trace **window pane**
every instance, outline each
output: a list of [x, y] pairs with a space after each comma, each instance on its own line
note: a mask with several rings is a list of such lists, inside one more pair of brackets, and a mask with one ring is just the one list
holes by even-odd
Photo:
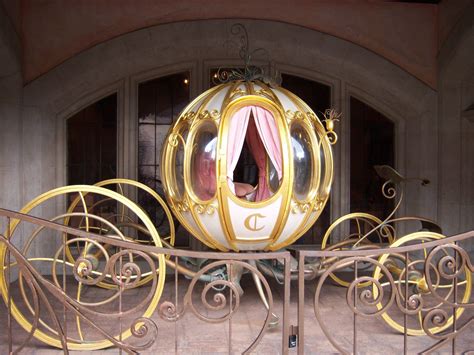
[[[189, 102], [189, 71], [162, 77], [139, 84], [138, 91], [138, 180], [144, 183], [162, 195], [160, 171], [161, 150], [166, 135], [172, 123], [178, 118], [179, 114]], [[169, 231], [169, 227], [160, 207], [153, 200], [147, 201], [147, 195], [139, 196], [139, 200], [158, 228], [160, 235], [166, 236]], [[177, 225], [177, 238], [175, 245], [183, 247], [189, 246], [189, 236], [183, 227]], [[180, 181], [182, 186], [182, 175]]]
[[185, 129], [180, 131], [180, 135], [183, 137], [183, 141], [179, 139], [176, 147], [174, 151], [174, 158], [172, 154], [172, 158], [175, 166], [172, 172], [173, 172], [174, 180], [171, 185], [174, 192], [180, 200], [183, 196], [185, 191], [184, 174], [184, 157], [185, 147], [182, 141], [186, 142], [187, 138], [189, 132], [186, 126]]
[[215, 194], [217, 186], [216, 179], [216, 159], [217, 137], [217, 128], [215, 124], [206, 120], [196, 131], [192, 145], [193, 149], [191, 155], [191, 183], [194, 194], [202, 201], [209, 201]]
[[113, 94], [85, 108], [67, 120], [67, 184], [94, 184], [102, 180], [108, 179], [116, 177], [117, 135], [117, 95]]
[[350, 162], [350, 208], [351, 212], [356, 212], [363, 211], [374, 215], [382, 219], [387, 216], [393, 208], [393, 200], [388, 200], [384, 198], [381, 192], [383, 181], [376, 173], [374, 169], [374, 165], [389, 165], [394, 167], [394, 123], [377, 111], [361, 101], [351, 96], [350, 103], [350, 117], [351, 121], [350, 146], [351, 153]]
[[294, 181], [293, 188], [295, 197], [301, 201], [306, 199], [311, 188], [313, 176], [312, 177], [313, 168], [312, 149], [309, 135], [305, 128], [299, 122], [294, 122], [291, 126], [290, 131], [292, 147], [293, 147], [294, 177]]

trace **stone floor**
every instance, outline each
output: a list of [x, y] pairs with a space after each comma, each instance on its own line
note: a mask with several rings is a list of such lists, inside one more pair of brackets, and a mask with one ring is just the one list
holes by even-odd
[[[229, 352], [229, 333], [231, 332], [231, 353], [240, 353], [250, 345], [261, 329], [266, 312], [249, 275], [244, 275], [242, 285], [245, 292], [241, 299], [240, 307], [233, 317], [230, 325], [228, 321], [214, 324], [205, 322], [199, 319], [188, 309], [179, 321], [175, 323], [162, 320], [156, 310], [152, 316], [158, 327], [158, 334], [153, 345], [141, 354], [167, 354], [175, 352], [181, 354], [224, 354]], [[353, 328], [353, 315], [346, 304], [346, 289], [329, 284], [324, 289], [319, 305], [323, 319], [329, 332], [344, 349], [352, 352]], [[404, 339], [403, 335], [390, 328], [381, 317], [365, 318], [357, 317], [357, 330], [358, 354], [393, 354], [402, 352]], [[313, 305], [314, 291], [314, 282], [308, 283], [305, 298], [305, 330], [304, 345], [306, 354], [326, 354], [337, 353], [322, 331], [315, 317]], [[281, 325], [268, 330], [253, 352], [257, 354], [280, 354], [282, 347]], [[26, 354], [59, 354], [61, 351], [43, 344], [34, 338], [21, 353]], [[0, 355], [8, 352], [6, 308], [2, 302], [0, 309]], [[417, 353], [433, 344], [434, 340], [426, 336], [417, 337], [411, 336], [408, 339], [408, 353]], [[459, 336], [456, 343], [457, 353], [474, 348], [474, 341], [471, 328]], [[274, 313], [282, 315], [283, 286], [271, 280], [274, 303]], [[289, 324], [297, 325], [297, 282], [292, 282], [291, 287], [290, 317]], [[128, 295], [123, 297], [123, 309], [144, 298], [147, 286], [140, 289], [130, 290]], [[193, 301], [196, 305], [196, 309], [207, 317], [223, 312], [209, 312], [202, 307], [201, 292], [204, 285], [200, 283], [194, 293]], [[82, 293], [81, 300], [86, 301], [98, 301], [104, 295], [102, 290], [94, 287], [90, 287]], [[174, 283], [172, 277], [168, 277], [160, 303], [167, 301], [174, 301]], [[117, 316], [106, 320], [97, 319], [97, 324], [112, 331], [116, 332], [121, 321]], [[18, 344], [27, 334], [14, 322], [14, 344]], [[180, 278], [179, 285], [179, 302], [182, 304], [184, 294], [190, 281]], [[83, 325], [84, 336], [88, 339], [97, 339], [97, 332]], [[74, 319], [68, 316], [67, 323], [68, 334], [73, 333], [77, 334]], [[474, 309], [463, 313], [459, 321], [463, 323], [474, 317]], [[97, 354], [116, 354], [120, 351], [115, 349], [97, 350]], [[51, 302], [62, 318], [61, 305]], [[441, 349], [438, 353], [449, 353], [451, 344]], [[416, 326], [418, 321], [416, 317], [409, 320], [409, 324]], [[67, 288], [71, 293], [76, 293], [70, 281]], [[89, 354], [89, 351], [73, 351], [78, 354]], [[296, 354], [297, 349], [289, 349], [289, 354]], [[24, 302], [19, 302], [18, 307], [24, 310]], [[99, 311], [107, 311], [107, 306], [99, 307]], [[399, 312], [394, 312], [393, 317], [399, 317]], [[127, 321], [123, 319], [122, 326], [126, 327]], [[397, 320], [402, 323], [402, 317]]]

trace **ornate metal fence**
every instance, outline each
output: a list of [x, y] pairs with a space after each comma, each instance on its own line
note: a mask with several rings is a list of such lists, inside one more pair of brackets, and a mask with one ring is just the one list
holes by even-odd
[[[340, 353], [355, 353], [359, 351], [380, 353], [386, 343], [393, 342], [392, 351], [408, 353], [430, 353], [437, 350], [444, 352], [461, 353], [474, 349], [474, 343], [466, 332], [474, 319], [473, 315], [474, 303], [471, 296], [473, 266], [468, 253], [459, 244], [474, 241], [474, 231], [447, 238], [433, 232], [418, 232], [404, 237], [400, 243], [395, 242], [390, 246], [378, 249], [334, 251], [296, 250], [299, 265], [303, 265], [308, 258], [318, 258], [332, 261], [314, 284], [315, 288], [308, 292], [308, 285], [303, 278], [303, 268], [299, 268], [298, 295], [298, 333], [300, 341], [298, 353], [303, 355], [305, 348], [306, 331], [305, 322], [305, 295], [310, 292], [314, 317], [329, 344]], [[330, 322], [330, 318], [323, 314], [328, 302], [324, 302], [324, 291], [335, 284], [343, 284], [346, 288], [344, 293], [345, 299], [340, 299], [332, 316], [342, 318], [342, 312], [346, 309], [348, 313], [345, 331], [334, 329], [335, 322]], [[366, 319], [376, 324], [381, 331], [367, 325]], [[457, 339], [464, 334], [466, 338], [462, 344], [457, 344]], [[321, 347], [308, 347], [312, 351], [324, 350]], [[340, 327], [345, 325], [343, 319], [335, 323]], [[360, 349], [361, 339], [366, 347]]]
[[[388, 342], [404, 353], [442, 351], [456, 353], [474, 348], [472, 341], [464, 339], [473, 319], [474, 304], [471, 298], [472, 274], [474, 267], [463, 245], [474, 240], [474, 231], [444, 239], [434, 232], [417, 232], [400, 242], [379, 249], [337, 250], [307, 250], [295, 248], [291, 251], [267, 253], [236, 253], [202, 252], [161, 248], [88, 232], [31, 216], [0, 209], [0, 215], [8, 222], [21, 221], [34, 237], [43, 233], [55, 251], [50, 259], [32, 255], [30, 238], [21, 244], [11, 242], [9, 229], [0, 238], [0, 264], [3, 268], [0, 279], [0, 290], [5, 301], [7, 312], [0, 320], [6, 331], [0, 339], [0, 352], [17, 353], [26, 347], [40, 346], [39, 341], [65, 350], [93, 350], [112, 346], [130, 354], [148, 350], [167, 352], [189, 349], [208, 351], [266, 352], [264, 337], [278, 340], [280, 344], [267, 352], [295, 353], [295, 345], [299, 354], [306, 352], [339, 352], [343, 353], [372, 352]], [[252, 334], [243, 338], [236, 331], [234, 322], [247, 309], [257, 312], [240, 288], [240, 278], [246, 271], [253, 276], [257, 292], [266, 302], [258, 302], [261, 312], [253, 316], [258, 321], [251, 326]], [[197, 347], [182, 337], [182, 323], [195, 325], [199, 330]], [[281, 273], [275, 274], [256, 265], [257, 261], [280, 265]], [[290, 302], [291, 279], [297, 281], [293, 290], [298, 295], [296, 304]], [[49, 262], [49, 270], [38, 268], [38, 262]], [[88, 252], [71, 257], [75, 249]], [[171, 273], [165, 273], [165, 266], [170, 266]]]
[[[163, 331], [156, 323], [160, 320], [168, 321], [167, 329], [175, 327], [174, 343], [167, 342], [166, 352], [179, 350], [176, 327], [188, 311], [200, 322], [196, 327], [205, 329], [205, 324], [221, 323], [227, 332], [227, 337], [214, 339], [220, 350], [250, 352], [255, 349], [267, 331], [279, 318], [275, 315], [272, 290], [266, 278], [256, 267], [255, 260], [282, 262], [284, 273], [282, 281], [283, 291], [281, 353], [288, 353], [288, 313], [290, 289], [290, 252], [260, 253], [234, 253], [204, 252], [159, 248], [83, 231], [31, 216], [0, 209], [0, 215], [6, 217], [8, 227], [14, 220], [33, 225], [32, 237], [47, 230], [49, 238], [57, 238], [58, 246], [53, 258], [28, 257], [30, 239], [21, 249], [9, 240], [9, 231], [4, 235], [0, 235], [0, 261], [3, 266], [3, 277], [0, 281], [0, 288], [7, 307], [6, 321], [8, 353], [19, 353], [26, 345], [35, 346], [32, 340], [36, 338], [47, 344], [64, 349], [65, 354], [68, 350], [93, 350], [114, 346], [128, 353], [137, 353], [150, 348], [154, 343], [163, 341]], [[265, 295], [266, 302], [261, 304], [264, 314], [259, 329], [251, 341], [242, 349], [233, 349], [233, 319], [240, 310], [242, 290], [239, 285], [239, 277], [246, 272], [252, 273], [259, 292]], [[12, 317], [16, 319], [28, 335], [20, 340], [13, 331]], [[33, 264], [40, 261], [47, 261], [51, 263], [50, 275], [45, 275]], [[192, 260], [207, 260], [194, 272], [180, 263]], [[87, 255], [76, 255], [72, 261], [67, 256], [78, 244], [81, 250], [88, 250]], [[173, 280], [167, 293], [163, 293], [165, 278]], [[91, 257], [99, 251], [103, 261], [98, 262]], [[163, 272], [165, 265], [172, 266], [173, 274]], [[179, 274], [184, 274], [188, 279], [179, 280]], [[183, 292], [179, 289], [183, 283], [187, 283]], [[214, 346], [210, 340], [207, 351]]]

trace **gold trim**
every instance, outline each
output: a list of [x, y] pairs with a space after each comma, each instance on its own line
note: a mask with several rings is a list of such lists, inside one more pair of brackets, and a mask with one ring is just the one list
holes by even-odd
[[[185, 154], [185, 158], [184, 163], [185, 167], [184, 172], [185, 189], [189, 196], [191, 201], [196, 204], [207, 204], [211, 201], [216, 199], [217, 193], [217, 153], [218, 149], [217, 145], [218, 133], [219, 130], [217, 125], [214, 120], [206, 118], [202, 120], [197, 121], [195, 125], [193, 122], [192, 128], [188, 134], [187, 141], [186, 140], [185, 150], [189, 154]], [[210, 124], [215, 129], [216, 145], [215, 151], [216, 157], [215, 161], [216, 167], [216, 190], [213, 195], [207, 200], [201, 200], [195, 193], [192, 187], [191, 170], [191, 160], [194, 148], [194, 141], [198, 132], [200, 128], [206, 124]]]
[[[293, 93], [279, 86], [278, 89], [282, 94], [287, 96], [300, 111], [310, 123], [319, 142], [317, 146], [319, 155], [321, 149], [324, 156], [325, 165], [323, 182], [319, 181], [319, 185], [313, 201], [307, 201], [311, 204], [306, 215], [300, 224], [290, 236], [280, 243], [271, 245], [267, 248], [272, 251], [280, 249], [288, 245], [292, 244], [311, 228], [321, 214], [328, 200], [333, 177], [333, 161], [331, 145], [324, 128], [318, 117], [306, 103]], [[320, 156], [318, 155], [316, 160], [321, 167]], [[320, 167], [320, 172], [318, 180], [323, 176]], [[315, 154], [317, 149], [313, 149]]]
[[[201, 209], [201, 205], [206, 202], [198, 200], [198, 203], [194, 202], [192, 194], [194, 194], [191, 187], [191, 180], [186, 180], [187, 175], [189, 178], [190, 160], [190, 156], [192, 152], [191, 137], [191, 133], [194, 133], [200, 125], [200, 124], [193, 122], [190, 132], [187, 138], [187, 143], [185, 149], [185, 168], [184, 166], [185, 176], [185, 189], [187, 193], [188, 200], [190, 207], [190, 212], [194, 221], [200, 230], [202, 236], [211, 244], [216, 248], [220, 250], [229, 250], [223, 245], [213, 236], [209, 232], [198, 214]], [[207, 106], [212, 99], [220, 92], [218, 91], [213, 91], [209, 96], [204, 99], [197, 111], [197, 116], [200, 117], [203, 113], [207, 112]], [[218, 150], [219, 131], [217, 128], [216, 158], [216, 166], [218, 158], [217, 152]], [[231, 84], [224, 84], [218, 87], [222, 90], [232, 85]], [[216, 191], [217, 193], [218, 177], [216, 172]], [[229, 89], [226, 94], [228, 96]], [[220, 127], [220, 120], [219, 125]]]
[[292, 197], [297, 204], [300, 205], [310, 204], [315, 198], [317, 194], [319, 188], [321, 175], [321, 162], [319, 158], [319, 154], [320, 152], [318, 140], [315, 133], [312, 125], [307, 121], [307, 117], [303, 114], [297, 118], [292, 120], [289, 125], [290, 139], [290, 143], [292, 138], [291, 131], [293, 126], [297, 125], [304, 130], [308, 137], [310, 141], [309, 143], [310, 145], [312, 164], [311, 178], [310, 183], [310, 187], [306, 195], [306, 198], [300, 200], [296, 195], [293, 188], [292, 193]]
[[[288, 126], [284, 118], [285, 116], [281, 108], [273, 102], [266, 98], [254, 95], [248, 95], [232, 101], [222, 112], [222, 121], [219, 127], [218, 142], [218, 150], [219, 154], [218, 159], [218, 198], [220, 207], [224, 217], [223, 219], [228, 233], [226, 237], [229, 243], [233, 246], [234, 250], [238, 250], [235, 246], [236, 242], [249, 243], [256, 241], [242, 238], [236, 235], [231, 219], [228, 200], [232, 200], [238, 206], [251, 210], [256, 210], [270, 205], [280, 198], [282, 199], [279, 208], [279, 213], [274, 228], [267, 238], [258, 238], [259, 242], [268, 240], [270, 245], [277, 239], [287, 217], [287, 211], [289, 203], [289, 186], [292, 186], [293, 178], [292, 160], [290, 160], [289, 141], [289, 135]], [[277, 192], [267, 200], [258, 202], [251, 202], [240, 199], [233, 194], [227, 184], [227, 145], [231, 119], [238, 110], [248, 105], [254, 105], [259, 106], [268, 110], [272, 113], [277, 125], [279, 134], [282, 154], [282, 180], [279, 188]], [[251, 91], [251, 83], [245, 83]]]
[[[168, 143], [163, 146], [162, 150], [161, 171], [161, 175], [164, 191], [171, 209], [178, 220], [192, 235], [208, 247], [228, 252], [228, 248], [216, 244], [213, 240], [205, 237], [201, 230], [197, 230], [188, 223], [182, 212], [190, 212], [191, 216], [199, 229], [200, 227], [192, 213], [193, 208], [189, 203], [186, 190], [186, 182], [185, 177], [186, 166], [184, 166], [184, 177], [185, 186], [182, 198], [177, 198], [172, 188], [173, 181], [172, 179], [175, 163], [175, 156], [174, 152], [176, 148]], [[200, 109], [204, 103], [209, 101], [214, 94], [231, 84], [224, 84], [212, 88], [206, 91], [193, 100], [182, 112], [175, 124], [171, 126], [165, 139], [165, 142], [169, 142], [170, 136], [180, 131], [182, 126], [186, 125], [189, 130], [187, 140], [191, 130], [192, 122], [198, 117], [200, 112], [193, 112], [199, 102]], [[186, 161], [186, 144], [184, 144], [184, 161]]]

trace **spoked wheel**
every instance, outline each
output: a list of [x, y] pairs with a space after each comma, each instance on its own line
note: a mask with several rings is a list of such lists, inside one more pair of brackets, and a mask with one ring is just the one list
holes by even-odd
[[[375, 249], [381, 247], [373, 242], [382, 243], [392, 243], [394, 239], [394, 234], [390, 226], [385, 226], [377, 229], [382, 223], [380, 219], [370, 214], [357, 212], [345, 215], [336, 220], [327, 230], [323, 238], [321, 248], [323, 250], [346, 250]], [[346, 281], [342, 275], [330, 274], [331, 279], [339, 285], [348, 288], [352, 281], [351, 277], [352, 273], [346, 277]], [[331, 238], [338, 236], [339, 242], [331, 244]], [[358, 270], [363, 271], [365, 265], [359, 265]], [[368, 285], [366, 282], [358, 286], [363, 287]], [[347, 232], [343, 233], [341, 228], [346, 228]], [[331, 260], [323, 260], [322, 263], [327, 262]], [[369, 235], [366, 234], [373, 230]], [[348, 266], [350, 269], [352, 266]]]
[[[106, 244], [87, 237], [64, 233], [45, 226], [40, 226], [12, 219], [9, 228], [9, 239], [20, 251], [33, 273], [26, 268], [19, 268], [23, 260], [13, 257], [7, 267], [7, 246], [0, 242], [0, 290], [6, 304], [9, 297], [6, 270], [13, 274], [18, 273], [19, 294], [11, 293], [11, 308], [13, 317], [30, 334], [46, 344], [60, 348], [65, 347], [61, 336], [64, 332], [67, 346], [70, 350], [93, 350], [105, 348], [138, 332], [138, 328], [145, 324], [156, 308], [163, 290], [165, 278], [165, 258], [163, 254], [153, 256], [133, 249], [121, 249], [112, 242]], [[148, 215], [136, 204], [121, 194], [102, 187], [83, 185], [76, 185], [58, 188], [43, 194], [28, 203], [20, 212], [34, 216], [40, 213], [42, 218], [64, 225], [78, 227], [82, 230], [120, 240], [132, 240], [140, 237], [139, 233], [149, 236], [150, 244], [162, 247], [159, 235]], [[118, 220], [109, 216], [123, 214], [136, 225], [134, 229], [113, 224]], [[53, 212], [61, 205], [70, 205], [66, 213], [58, 215]], [[100, 214], [91, 213], [90, 205], [101, 205]], [[108, 207], [96, 202], [108, 200]], [[48, 307], [38, 308], [40, 300]], [[80, 201], [74, 208], [69, 201]], [[37, 255], [40, 249], [45, 255]]]
[[[371, 289], [375, 301], [381, 293], [388, 295], [396, 291], [400, 297], [400, 303], [404, 308], [404, 304], [408, 304], [407, 334], [419, 336], [429, 333], [436, 334], [450, 327], [453, 322], [453, 315], [447, 316], [452, 310], [449, 304], [457, 296], [457, 301], [461, 304], [469, 302], [471, 291], [471, 273], [469, 269], [458, 261], [459, 269], [456, 273], [456, 285], [453, 278], [440, 269], [443, 265], [443, 260], [456, 263], [456, 256], [452, 255], [457, 251], [449, 246], [439, 247], [429, 258], [429, 264], [425, 265], [432, 249], [424, 248], [405, 254], [384, 254], [379, 258], [378, 262], [386, 267], [392, 277], [394, 284], [390, 282], [380, 266], [375, 267], [373, 279], [380, 282], [381, 291], [374, 282]], [[429, 242], [445, 238], [441, 234], [430, 232], [417, 232], [405, 236], [395, 241], [390, 247], [397, 247]], [[381, 314], [386, 323], [394, 329], [400, 332], [404, 333], [404, 317], [395, 304]], [[464, 311], [463, 306], [456, 309], [456, 318], [460, 317]], [[383, 299], [375, 305], [379, 311], [383, 309]], [[407, 292], [408, 298], [404, 300]], [[425, 274], [429, 269], [429, 275]], [[442, 323], [439, 319], [443, 319]]]
[[[113, 179], [105, 180], [95, 184], [95, 186], [114, 188], [118, 193], [131, 199], [137, 203], [148, 215], [154, 224], [160, 235], [162, 242], [169, 246], [174, 246], [175, 240], [175, 227], [173, 217], [166, 203], [158, 193], [148, 186], [142, 183], [133, 180], [116, 178], [118, 179]], [[130, 219], [121, 211], [116, 217], [115, 225], [120, 228], [138, 228], [139, 226], [130, 222]], [[152, 244], [152, 240], [149, 238], [135, 240], [140, 243]], [[141, 232], [147, 234], [145, 230]]]
[[[133, 180], [116, 178], [102, 181], [93, 185], [117, 191], [116, 192], [121, 195], [129, 198], [133, 201], [137, 201], [138, 206], [145, 211], [152, 222], [160, 237], [160, 245], [156, 244], [148, 230], [141, 224], [137, 222], [133, 212], [128, 209], [124, 206], [116, 206], [115, 200], [106, 196], [89, 198], [85, 195], [83, 196], [77, 195], [68, 206], [68, 213], [84, 210], [91, 214], [100, 216], [109, 222], [123, 233], [125, 240], [131, 241], [142, 244], [160, 246], [163, 244], [169, 247], [173, 247], [175, 242], [175, 227], [173, 218], [171, 213], [165, 202], [160, 195], [148, 186]], [[82, 217], [75, 220], [67, 220], [67, 224], [79, 229], [104, 234], [111, 232], [106, 226], [102, 225], [100, 230], [97, 226], [91, 225], [86, 217]], [[83, 251], [94, 255], [95, 259], [100, 259], [101, 255], [100, 249], [92, 251]], [[140, 282], [137, 286], [143, 285], [150, 281], [152, 276], [149, 275], [142, 278]], [[70, 248], [66, 248], [66, 254], [70, 262], [74, 261]], [[117, 287], [106, 282], [102, 282], [97, 285], [106, 288]], [[89, 247], [95, 248], [91, 244]]]

